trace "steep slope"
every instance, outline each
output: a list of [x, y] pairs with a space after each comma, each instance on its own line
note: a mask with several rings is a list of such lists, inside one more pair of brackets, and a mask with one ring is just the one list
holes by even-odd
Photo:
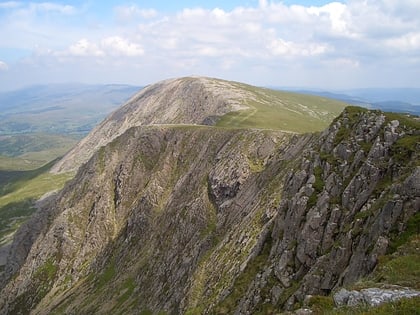
[[100, 124], [53, 168], [52, 172], [62, 172], [75, 170], [83, 163], [87, 161], [98, 148], [110, 142], [130, 128], [143, 125], [178, 124], [219, 125], [224, 127], [255, 128], [283, 130], [301, 133], [323, 130], [345, 107], [344, 103], [324, 98], [269, 90], [255, 87], [240, 83], [202, 77], [188, 77], [164, 81], [148, 86], [135, 95], [123, 106], [112, 114]]
[[300, 305], [308, 294], [326, 295], [336, 288], [353, 283], [374, 270], [379, 257], [387, 252], [418, 216], [420, 205], [420, 128], [418, 120], [404, 116], [387, 114], [349, 107], [321, 134], [292, 134], [279, 131], [219, 128], [200, 126], [142, 126], [131, 128], [97, 151], [60, 194], [44, 201], [36, 215], [18, 233], [12, 246], [1, 287], [0, 308], [3, 314], [25, 314], [32, 310], [32, 314], [137, 314], [148, 311], [172, 314], [250, 314], [276, 312]]
[[[268, 206], [267, 202], [275, 199], [279, 191], [267, 191], [266, 180], [278, 182], [284, 171], [273, 177], [268, 167], [276, 150], [283, 152], [279, 156], [289, 162], [293, 160], [311, 136], [299, 139], [292, 135], [276, 132], [216, 129], [208, 127], [136, 127], [128, 131], [95, 154], [88, 164], [82, 167], [75, 178], [57, 199], [53, 199], [21, 231], [14, 245], [15, 249], [6, 270], [9, 276], [18, 271], [19, 275], [8, 284], [3, 292], [3, 308], [7, 303], [10, 313], [33, 309], [39, 302], [38, 311], [42, 314], [47, 308], [58, 309], [62, 300], [66, 309], [79, 313], [101, 312], [134, 311], [140, 308], [165, 309], [177, 312], [186, 306], [185, 299], [200, 260], [214, 247], [230, 248], [231, 263], [239, 269], [257, 245], [261, 228], [270, 217], [276, 205]], [[236, 253], [235, 243], [242, 238], [243, 250]], [[128, 285], [126, 296], [115, 295], [113, 288], [124, 292]], [[31, 247], [21, 247], [31, 241], [35, 241]], [[148, 287], [146, 291], [138, 291], [137, 287]], [[66, 304], [68, 296], [72, 296], [70, 305]], [[227, 269], [230, 279], [235, 275]], [[267, 219], [260, 220], [266, 211]], [[297, 143], [290, 147], [290, 139]], [[98, 302], [106, 300], [110, 303]]]

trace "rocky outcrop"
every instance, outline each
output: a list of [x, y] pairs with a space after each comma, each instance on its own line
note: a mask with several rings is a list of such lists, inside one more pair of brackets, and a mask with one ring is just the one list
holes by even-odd
[[287, 176], [281, 202], [274, 220], [272, 236], [273, 242], [265, 267], [260, 269], [236, 308], [236, 314], [249, 314], [261, 309], [292, 308], [295, 303], [302, 302], [307, 294], [328, 294], [335, 288], [353, 283], [360, 278], [370, 273], [376, 265], [378, 257], [386, 253], [392, 233], [397, 234], [403, 230], [409, 218], [419, 211], [420, 169], [414, 161], [418, 160], [419, 142], [415, 142], [411, 148], [401, 149], [402, 143], [410, 142], [406, 137], [419, 138], [419, 130], [412, 127], [404, 126], [387, 118], [384, 114], [349, 107], [320, 137], [314, 145], [306, 151], [300, 163], [300, 167]]
[[410, 298], [420, 296], [420, 291], [415, 290], [407, 288], [395, 287], [391, 289], [371, 288], [363, 289], [359, 291], [355, 290], [347, 290], [343, 288], [334, 294], [334, 299], [335, 305], [339, 307], [346, 306], [358, 306], [362, 305], [377, 306], [384, 303], [393, 302], [397, 301], [403, 298]]
[[43, 203], [35, 216], [18, 233], [9, 256], [0, 297], [0, 308], [3, 314], [85, 314], [137, 314], [146, 310], [156, 313], [163, 311], [169, 314], [250, 314], [291, 309], [308, 295], [325, 295], [372, 272], [380, 255], [385, 254], [394, 238], [405, 230], [410, 219], [420, 210], [419, 128], [415, 120], [349, 107], [321, 134], [295, 135], [278, 131], [231, 129], [200, 126], [142, 126], [131, 128], [97, 151], [63, 190]]

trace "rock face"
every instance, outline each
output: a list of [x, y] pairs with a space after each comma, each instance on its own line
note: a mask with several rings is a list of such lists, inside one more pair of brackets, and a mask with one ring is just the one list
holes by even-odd
[[135, 314], [146, 310], [171, 314], [249, 314], [290, 309], [308, 295], [324, 295], [341, 286], [352, 283], [373, 271], [379, 256], [385, 253], [393, 237], [404, 231], [410, 218], [420, 211], [419, 123], [396, 120], [382, 113], [349, 107], [321, 134], [295, 135], [278, 131], [231, 129], [200, 126], [139, 126], [128, 129], [96, 152], [78, 171], [77, 175], [60, 193], [45, 200], [37, 213], [18, 233], [12, 247], [1, 284], [0, 307], [2, 314]]

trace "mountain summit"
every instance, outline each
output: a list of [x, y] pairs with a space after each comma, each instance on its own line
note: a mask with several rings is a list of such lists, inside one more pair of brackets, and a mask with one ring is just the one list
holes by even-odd
[[[204, 78], [185, 78], [161, 82], [143, 90], [107, 119], [64, 159], [58, 170], [78, 168], [77, 174], [60, 192], [38, 202], [39, 210], [16, 234], [0, 279], [0, 314], [273, 314], [301, 307], [333, 307], [332, 296], [343, 286], [348, 288], [365, 277], [381, 282], [385, 285], [418, 286], [412, 266], [420, 261], [418, 228], [420, 204], [420, 126], [417, 118], [347, 106], [322, 132], [306, 132], [305, 126], [312, 128], [329, 119], [327, 100], [273, 92], [240, 84]], [[337, 300], [344, 303], [350, 301], [344, 289]], [[261, 120], [274, 128], [262, 128]], [[77, 157], [76, 163], [71, 165], [71, 156]], [[90, 153], [80, 151], [89, 147]]]
[[302, 132], [321, 131], [341, 112], [346, 104], [325, 98], [278, 91], [255, 87], [241, 83], [205, 77], [188, 77], [166, 80], [146, 87], [137, 93], [120, 108], [110, 115], [59, 162], [53, 167], [52, 172], [63, 172], [77, 169], [82, 163], [86, 162], [97, 149], [113, 140], [131, 127], [149, 125], [218, 125], [226, 127], [273, 129], [295, 132]]

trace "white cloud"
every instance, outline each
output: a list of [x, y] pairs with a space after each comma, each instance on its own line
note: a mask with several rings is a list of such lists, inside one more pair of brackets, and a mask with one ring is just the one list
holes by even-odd
[[96, 44], [91, 42], [86, 39], [82, 39], [80, 40], [74, 44], [72, 44], [66, 52], [62, 53], [62, 55], [81, 56], [94, 56], [98, 57], [106, 55], [105, 54]]
[[303, 44], [299, 44], [291, 41], [287, 41], [280, 39], [275, 39], [267, 46], [273, 55], [286, 56], [290, 57], [307, 56], [313, 56], [322, 54], [327, 52], [327, 46], [325, 45], [311, 43]]
[[115, 57], [124, 56], [131, 57], [142, 56], [144, 52], [143, 48], [138, 44], [128, 41], [128, 40], [118, 36], [111, 36], [103, 39], [96, 43], [88, 40], [84, 38], [77, 41], [76, 43], [72, 44], [65, 50], [54, 51], [50, 50], [40, 52], [41, 55], [50, 55], [60, 57]]
[[339, 66], [340, 68], [344, 66], [345, 67], [355, 68], [359, 68], [360, 67], [360, 63], [358, 60], [347, 58], [339, 58], [335, 60], [332, 60], [330, 63], [334, 66]]
[[66, 5], [58, 4], [50, 2], [42, 2], [40, 3], [30, 3], [30, 4], [29, 8], [34, 11], [47, 12], [55, 12], [67, 15], [75, 13], [75, 9], [74, 7], [70, 5]]
[[7, 2], [0, 3], [0, 9], [12, 9], [17, 8], [21, 6], [21, 3], [16, 1], [5, 1]]
[[3, 71], [8, 70], [9, 67], [8, 66], [5, 62], [1, 61], [0, 62], [0, 71]]
[[391, 48], [395, 49], [399, 51], [404, 51], [408, 52], [410, 51], [420, 53], [420, 32], [414, 32], [412, 33], [408, 33], [396, 38], [387, 39], [386, 44]]
[[311, 15], [315, 15], [318, 21], [322, 22], [326, 21], [327, 24], [329, 24], [331, 32], [345, 36], [354, 36], [355, 34], [350, 33], [348, 23], [349, 23], [348, 18], [349, 13], [348, 10], [348, 6], [342, 3], [336, 2], [332, 2], [320, 7], [310, 7], [306, 9], [306, 12]]
[[[53, 59], [75, 66], [92, 62], [92, 68], [98, 61], [104, 64], [145, 69], [163, 77], [195, 73], [200, 74], [240, 76], [248, 71], [250, 80], [275, 80], [289, 69], [301, 67], [301, 78], [310, 83], [312, 74], [315, 84], [323, 71], [330, 76], [323, 76], [325, 81], [338, 82], [337, 77], [342, 75], [341, 82], [346, 82], [346, 71], [336, 71], [337, 68], [353, 71], [352, 78], [365, 82], [369, 78], [387, 79], [380, 72], [391, 64], [396, 68], [401, 65], [401, 77], [407, 67], [420, 74], [420, 18], [420, 0], [352, 0], [328, 3], [324, 5], [288, 5], [279, 0], [259, 0], [254, 6], [238, 7], [229, 10], [221, 8], [185, 8], [175, 12], [161, 11], [136, 5], [123, 5], [113, 8], [114, 19], [104, 19], [95, 12], [89, 12], [89, 5], [80, 7], [50, 2], [0, 2], [2, 16], [0, 23], [0, 47], [10, 47], [29, 52], [26, 57], [38, 62], [35, 58]], [[371, 75], [356, 77], [365, 70], [373, 71]], [[298, 74], [284, 76], [298, 80]], [[67, 19], [61, 16], [70, 14], [73, 18]]]
[[146, 19], [150, 19], [155, 18], [158, 14], [158, 12], [154, 9], [147, 9], [141, 8], [135, 5], [131, 5], [127, 6], [117, 6], [114, 10], [119, 21], [127, 22], [129, 20], [141, 18]]
[[107, 54], [114, 56], [127, 56], [131, 57], [138, 56], [143, 56], [144, 52], [143, 48], [138, 44], [133, 43], [123, 38], [115, 36], [105, 38], [101, 42], [101, 46]]

